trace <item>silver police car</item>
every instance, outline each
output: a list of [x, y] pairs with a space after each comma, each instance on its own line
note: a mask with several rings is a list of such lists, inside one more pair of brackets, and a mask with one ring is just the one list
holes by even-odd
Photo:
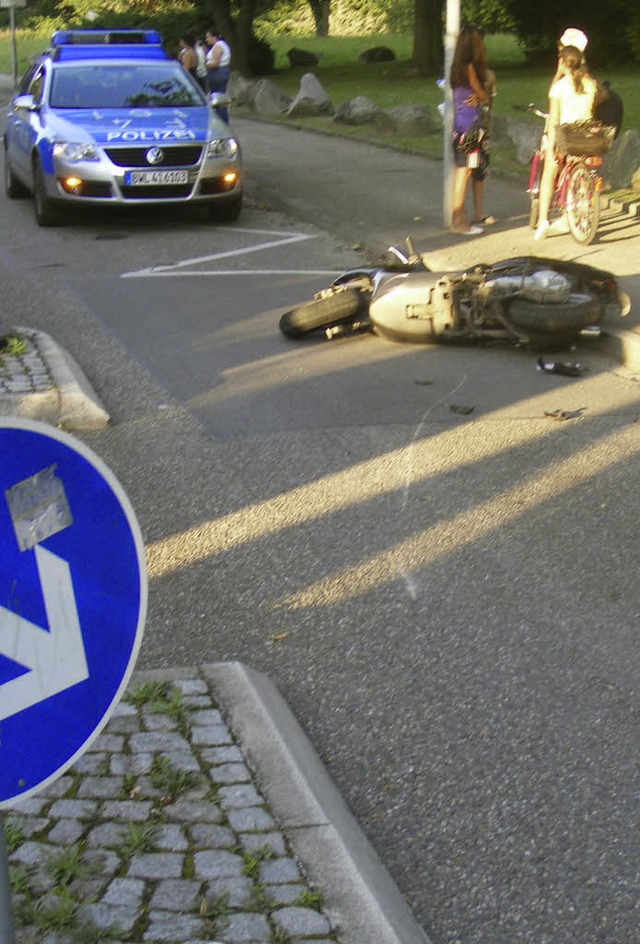
[[10, 199], [32, 193], [38, 225], [51, 226], [62, 221], [65, 206], [99, 205], [200, 204], [208, 206], [213, 219], [236, 220], [241, 213], [243, 194], [241, 146], [215, 108], [229, 102], [225, 97], [210, 101], [180, 63], [167, 57], [157, 31], [76, 30], [54, 33], [50, 49], [37, 60], [24, 75], [7, 111], [5, 137], [5, 190]]

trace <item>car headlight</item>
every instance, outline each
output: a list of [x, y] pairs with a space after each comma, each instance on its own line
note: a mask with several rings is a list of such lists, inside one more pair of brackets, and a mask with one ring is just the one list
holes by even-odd
[[238, 153], [239, 148], [238, 143], [234, 138], [224, 138], [210, 141], [207, 148], [207, 158], [218, 158], [223, 157], [229, 159], [234, 159]]
[[98, 161], [100, 157], [97, 147], [93, 144], [89, 143], [81, 143], [55, 142], [53, 149], [53, 157], [71, 163], [78, 163], [84, 161]]

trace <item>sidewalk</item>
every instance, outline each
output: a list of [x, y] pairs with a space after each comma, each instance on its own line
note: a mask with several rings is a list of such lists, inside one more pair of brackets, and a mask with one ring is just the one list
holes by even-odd
[[181, 944], [203, 940], [225, 944], [271, 944], [278, 942], [365, 944], [427, 944], [427, 939], [334, 786], [287, 705], [268, 679], [237, 662], [134, 675], [130, 688], [104, 730], [74, 766], [45, 789], [19, 804], [4, 818], [10, 862], [19, 890], [14, 896], [16, 944], [66, 944], [76, 939]]

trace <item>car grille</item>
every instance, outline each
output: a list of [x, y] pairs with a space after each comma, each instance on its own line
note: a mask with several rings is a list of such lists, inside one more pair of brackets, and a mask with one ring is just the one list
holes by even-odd
[[121, 147], [104, 149], [107, 155], [113, 164], [122, 167], [143, 167], [147, 168], [151, 166], [155, 168], [196, 165], [200, 162], [202, 151], [202, 145], [184, 145], [167, 147], [160, 145], [156, 146], [163, 152], [163, 159], [159, 164], [150, 165], [145, 156], [149, 149], [155, 145], [148, 145], [144, 147]]

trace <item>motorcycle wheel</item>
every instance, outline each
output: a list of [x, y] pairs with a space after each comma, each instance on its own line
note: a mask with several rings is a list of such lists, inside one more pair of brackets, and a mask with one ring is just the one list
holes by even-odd
[[337, 293], [306, 303], [282, 315], [279, 322], [280, 331], [289, 339], [297, 339], [317, 330], [354, 320], [361, 314], [363, 306], [363, 294], [355, 289], [346, 288]]
[[602, 315], [600, 302], [591, 295], [582, 293], [573, 293], [565, 303], [538, 303], [520, 297], [512, 300], [508, 310], [508, 320], [537, 338], [569, 338], [577, 336], [584, 327], [599, 323]]
[[571, 173], [568, 184], [566, 206], [568, 221], [572, 236], [579, 244], [588, 245], [593, 241], [598, 227], [600, 215], [600, 198], [596, 186], [596, 178], [582, 165], [578, 165]]

